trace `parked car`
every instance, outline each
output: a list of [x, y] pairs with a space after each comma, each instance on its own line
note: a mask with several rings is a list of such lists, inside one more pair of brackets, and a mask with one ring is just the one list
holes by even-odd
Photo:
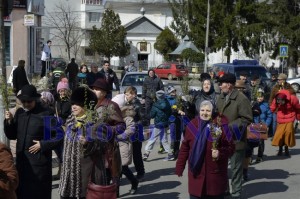
[[124, 93], [125, 89], [129, 86], [133, 86], [136, 87], [137, 91], [138, 98], [139, 97], [141, 97], [142, 93], [142, 88], [144, 80], [148, 75], [148, 72], [127, 72], [124, 76], [120, 84], [120, 93]]
[[[137, 95], [140, 99], [141, 98], [142, 92], [142, 88], [144, 80], [148, 75], [148, 72], [146, 71], [142, 71], [144, 72], [127, 72], [124, 76], [120, 83], [120, 93], [124, 93], [126, 87], [130, 86], [134, 86], [137, 90]], [[163, 82], [165, 89], [168, 85], [168, 83], [163, 81]]]
[[231, 63], [219, 63], [213, 64], [212, 70], [217, 74], [219, 71], [223, 71], [226, 73], [230, 73], [235, 74], [238, 79], [242, 70], [248, 73], [248, 77], [250, 77], [254, 74], [257, 74], [262, 80], [266, 80], [267, 82], [270, 78], [270, 75], [268, 71], [263, 66], [259, 65], [258, 61], [256, 60], [233, 60], [233, 62]]
[[188, 71], [184, 64], [178, 63], [165, 63], [161, 64], [155, 68], [154, 69], [155, 72], [158, 77], [162, 78], [166, 78], [170, 80], [174, 79], [175, 78], [181, 78], [188, 75]]
[[292, 87], [296, 93], [300, 91], [300, 78], [289, 78], [291, 79], [287, 79], [287, 81], [290, 85], [291, 84]]

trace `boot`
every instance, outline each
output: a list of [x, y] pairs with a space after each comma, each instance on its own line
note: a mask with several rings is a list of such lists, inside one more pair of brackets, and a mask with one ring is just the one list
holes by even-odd
[[281, 156], [283, 151], [283, 147], [281, 146], [279, 146], [279, 150], [277, 154], [277, 156]]
[[285, 146], [285, 156], [290, 156], [288, 146]]
[[138, 186], [139, 182], [136, 178], [132, 183], [131, 181], [132, 186], [131, 187], [131, 191], [130, 189], [129, 194], [134, 195], [136, 193]]

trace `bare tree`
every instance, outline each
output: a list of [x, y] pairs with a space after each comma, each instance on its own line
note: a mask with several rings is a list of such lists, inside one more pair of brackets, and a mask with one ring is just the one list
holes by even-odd
[[56, 4], [55, 5], [55, 11], [53, 12], [47, 12], [47, 15], [45, 19], [45, 25], [52, 27], [56, 29], [56, 31], [52, 31], [50, 34], [55, 38], [60, 41], [61, 41], [65, 44], [68, 57], [69, 61], [71, 58], [71, 53], [73, 54], [75, 58], [79, 52], [80, 46], [82, 40], [84, 35], [84, 31], [80, 28], [80, 13], [74, 11], [69, 3], [66, 3], [60, 2]]

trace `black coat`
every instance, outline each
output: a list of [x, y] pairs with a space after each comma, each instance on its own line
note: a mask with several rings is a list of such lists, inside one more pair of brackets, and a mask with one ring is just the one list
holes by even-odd
[[115, 84], [117, 92], [118, 91], [120, 90], [119, 81], [116, 74], [113, 70], [109, 68], [107, 74], [108, 72], [108, 78], [106, 78], [106, 73], [104, 69], [101, 69], [100, 71], [101, 75], [102, 73], [105, 79], [106, 79], [109, 86], [109, 90], [112, 91], [113, 89], [113, 83]]
[[145, 99], [147, 97], [153, 99], [155, 99], [156, 93], [156, 91], [160, 90], [164, 90], [164, 86], [160, 78], [156, 77], [157, 76], [153, 77], [154, 78], [147, 76], [149, 77], [146, 77], [143, 83], [142, 92], [142, 98]]
[[[17, 195], [18, 199], [51, 199], [52, 181], [52, 150], [60, 144], [62, 143], [63, 139], [62, 129], [59, 128], [61, 134], [57, 133], [54, 138], [54, 132], [47, 133], [45, 125], [46, 116], [53, 116], [53, 110], [44, 107], [39, 103], [37, 103], [34, 109], [26, 112], [21, 108], [18, 109], [13, 120], [10, 124], [5, 120], [4, 123], [4, 130], [8, 139], [17, 140], [16, 149], [16, 165], [19, 175], [19, 185], [17, 191]], [[29, 148], [34, 144], [32, 140], [39, 140], [41, 145], [41, 150], [35, 154], [29, 153]], [[55, 129], [53, 122], [48, 127]], [[45, 138], [49, 136], [49, 139]]]
[[71, 82], [75, 81], [77, 77], [77, 75], [79, 71], [78, 66], [75, 62], [72, 62], [68, 64], [65, 70], [65, 74], [68, 74], [69, 80]]
[[13, 72], [13, 84], [14, 92], [17, 94], [19, 90], [21, 90], [22, 87], [29, 84], [26, 73], [25, 68], [22, 66], [18, 66]]

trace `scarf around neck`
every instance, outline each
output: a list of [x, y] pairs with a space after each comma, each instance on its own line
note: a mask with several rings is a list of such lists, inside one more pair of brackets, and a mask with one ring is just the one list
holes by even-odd
[[82, 193], [81, 187], [82, 189], [81, 169], [82, 147], [78, 139], [78, 136], [86, 131], [85, 125], [86, 123], [86, 114], [81, 117], [75, 117], [73, 114], [72, 117], [67, 119], [67, 127], [66, 135], [64, 139], [63, 161], [59, 187], [59, 192], [61, 196], [66, 197], [73, 197], [78, 198], [83, 197], [81, 191]]
[[191, 153], [189, 159], [189, 163], [190, 169], [193, 174], [194, 178], [195, 177], [200, 173], [204, 160], [206, 149], [207, 139], [209, 134], [209, 130], [210, 129], [206, 128], [208, 123], [209, 123], [209, 120], [201, 120], [199, 116], [198, 121], [199, 123], [198, 134], [196, 134], [196, 136]]

